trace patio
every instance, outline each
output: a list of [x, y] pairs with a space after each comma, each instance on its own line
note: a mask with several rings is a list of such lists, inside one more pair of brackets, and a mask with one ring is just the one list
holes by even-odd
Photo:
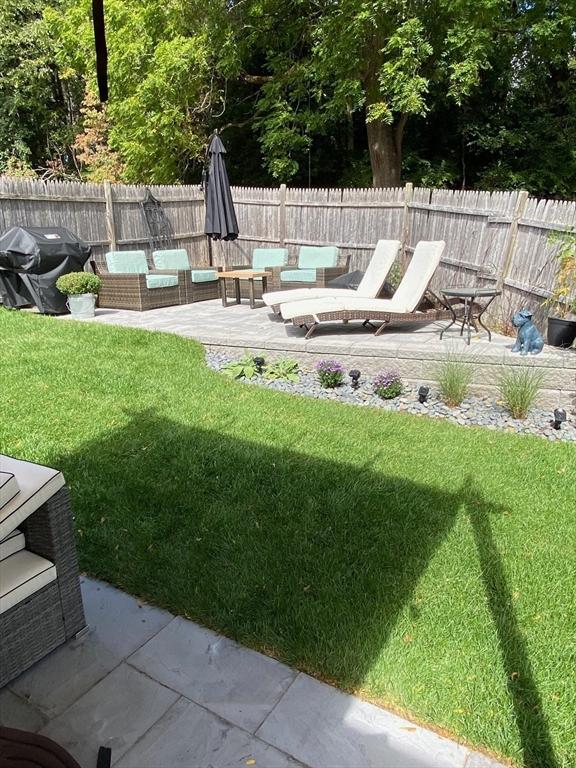
[[57, 650], [0, 692], [0, 724], [39, 732], [60, 742], [85, 767], [95, 766], [98, 746], [112, 747], [112, 765], [134, 768], [190, 768], [194, 766], [262, 766], [266, 768], [287, 768], [299, 765], [362, 768], [497, 768], [500, 764], [436, 734], [340, 691], [186, 620], [150, 606], [101, 582], [83, 577], [82, 591], [90, 633]]
[[481, 393], [493, 393], [496, 373], [505, 365], [528, 364], [544, 370], [546, 381], [540, 395], [541, 405], [555, 407], [562, 402], [568, 404], [576, 398], [576, 351], [545, 347], [542, 353], [534, 357], [522, 357], [510, 352], [514, 339], [493, 332], [491, 343], [483, 333], [474, 336], [468, 348], [456, 325], [440, 340], [438, 335], [447, 322], [421, 326], [392, 327], [377, 338], [358, 323], [327, 323], [309, 340], [305, 340], [303, 329], [285, 323], [265, 307], [253, 310], [245, 303], [224, 309], [219, 299], [153, 310], [144, 313], [124, 310], [100, 309], [96, 312], [95, 322], [171, 333], [196, 339], [205, 345], [241, 355], [246, 350], [257, 352], [266, 351], [269, 358], [290, 357], [309, 367], [328, 355], [348, 366], [360, 367], [364, 372], [373, 373], [388, 367], [399, 370], [405, 381], [415, 383], [432, 381], [434, 364], [450, 352], [456, 351], [468, 356], [475, 367], [474, 389]]

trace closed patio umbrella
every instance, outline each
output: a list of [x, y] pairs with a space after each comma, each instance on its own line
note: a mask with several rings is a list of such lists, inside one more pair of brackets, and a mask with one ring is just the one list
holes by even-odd
[[205, 233], [214, 240], [233, 240], [237, 238], [239, 230], [233, 203], [224, 157], [226, 150], [216, 131], [211, 141], [208, 152], [210, 157], [208, 175], [205, 187], [205, 204], [206, 208], [205, 221]]

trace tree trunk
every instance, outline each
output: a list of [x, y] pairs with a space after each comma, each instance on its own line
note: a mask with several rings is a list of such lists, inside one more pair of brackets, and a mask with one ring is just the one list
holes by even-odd
[[389, 187], [400, 186], [401, 180], [402, 141], [404, 122], [402, 117], [396, 125], [391, 125], [380, 120], [371, 121], [367, 123], [367, 134], [373, 181], [373, 187]]

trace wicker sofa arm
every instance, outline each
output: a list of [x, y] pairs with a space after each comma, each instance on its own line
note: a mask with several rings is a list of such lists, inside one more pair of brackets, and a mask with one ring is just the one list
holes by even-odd
[[316, 285], [324, 287], [328, 284], [327, 283], [336, 278], [347, 273], [348, 269], [347, 265], [325, 268], [320, 268], [316, 269]]
[[70, 638], [85, 626], [85, 622], [80, 592], [78, 564], [69, 489], [65, 486], [29, 517], [20, 527], [24, 534], [26, 542], [26, 549], [53, 562], [56, 567], [59, 588], [64, 618], [66, 637]]

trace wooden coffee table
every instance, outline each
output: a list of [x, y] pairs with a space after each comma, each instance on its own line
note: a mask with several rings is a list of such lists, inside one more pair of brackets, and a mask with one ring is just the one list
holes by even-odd
[[254, 289], [254, 279], [261, 279], [262, 283], [262, 292], [267, 292], [267, 279], [271, 274], [271, 272], [250, 270], [234, 270], [230, 271], [222, 271], [218, 273], [220, 284], [222, 303], [224, 307], [229, 306], [226, 289], [226, 280], [230, 279], [234, 281], [235, 293], [235, 301], [230, 303], [241, 304], [240, 281], [247, 281], [249, 289], [249, 298], [251, 310], [256, 308]]

